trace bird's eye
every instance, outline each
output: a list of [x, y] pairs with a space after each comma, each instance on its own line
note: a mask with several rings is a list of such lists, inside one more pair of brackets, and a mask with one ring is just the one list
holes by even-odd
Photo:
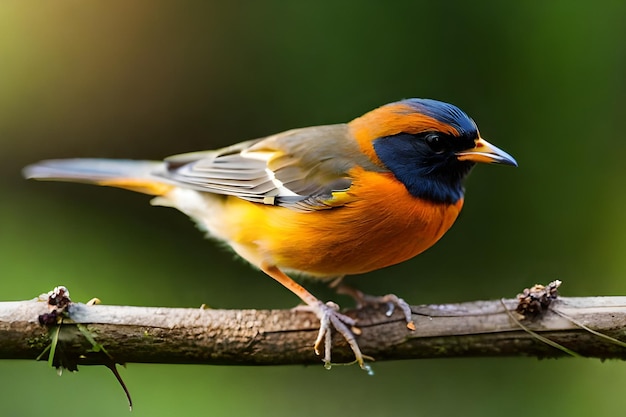
[[430, 133], [425, 136], [425, 140], [428, 145], [432, 151], [439, 154], [444, 152], [446, 148], [445, 140], [440, 134], [436, 133]]

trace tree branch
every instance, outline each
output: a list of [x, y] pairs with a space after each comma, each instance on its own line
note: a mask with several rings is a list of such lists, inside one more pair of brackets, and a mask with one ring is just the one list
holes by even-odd
[[[74, 369], [80, 364], [103, 364], [135, 362], [240, 365], [313, 364], [321, 362], [311, 349], [320, 323], [312, 313], [290, 310], [229, 310], [164, 308], [69, 304], [59, 329], [57, 325], [56, 305], [49, 306], [47, 297], [17, 302], [0, 302], [0, 359], [36, 359], [51, 343], [50, 333], [59, 331], [54, 365]], [[520, 300], [482, 301], [457, 304], [412, 306], [413, 318], [417, 326], [417, 331], [408, 331], [403, 315], [398, 312], [388, 318], [382, 308], [369, 307], [346, 312], [357, 319], [361, 333], [357, 338], [362, 351], [376, 360], [481, 356], [518, 356], [557, 357], [567, 353], [540, 340], [542, 336], [585, 357], [626, 359], [626, 348], [620, 342], [608, 340], [580, 326], [584, 326], [613, 338], [623, 338], [626, 325], [626, 297], [587, 297], [583, 298], [559, 298], [535, 320], [525, 319], [515, 312]], [[353, 360], [352, 353], [342, 338], [334, 338], [333, 362], [348, 362]], [[48, 322], [48, 326], [40, 325], [41, 320]]]

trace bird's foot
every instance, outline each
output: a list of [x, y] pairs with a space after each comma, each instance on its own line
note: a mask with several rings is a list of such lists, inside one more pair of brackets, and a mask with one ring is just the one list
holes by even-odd
[[352, 350], [355, 356], [355, 361], [360, 367], [371, 375], [373, 374], [371, 366], [365, 362], [365, 359], [372, 360], [369, 356], [363, 355], [356, 340], [355, 335], [360, 334], [360, 330], [356, 327], [356, 321], [352, 318], [339, 312], [339, 306], [333, 302], [322, 303], [320, 300], [318, 304], [304, 307], [304, 309], [314, 312], [320, 320], [320, 326], [318, 335], [314, 344], [314, 350], [317, 355], [321, 355], [322, 345], [323, 347], [323, 359], [325, 368], [330, 369], [333, 364], [331, 360], [332, 340], [332, 329], [334, 328], [346, 341]]
[[397, 307], [403, 314], [405, 318], [407, 328], [412, 331], [416, 330], [416, 326], [412, 319], [412, 312], [409, 304], [404, 300], [394, 294], [389, 294], [382, 296], [374, 296], [365, 294], [354, 288], [344, 284], [340, 284], [337, 288], [337, 293], [349, 295], [356, 300], [358, 307], [362, 307], [368, 305], [383, 305], [386, 307], [385, 316], [390, 317]]

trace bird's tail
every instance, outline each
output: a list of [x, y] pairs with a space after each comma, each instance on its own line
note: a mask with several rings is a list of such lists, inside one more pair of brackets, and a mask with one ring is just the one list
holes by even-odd
[[165, 167], [163, 162], [130, 160], [80, 158], [76, 159], [67, 159], [45, 160], [25, 167], [23, 171], [24, 177], [31, 179], [87, 183], [122, 188], [151, 195], [163, 195], [172, 189], [173, 185], [169, 184], [158, 176], [158, 172], [163, 172]]

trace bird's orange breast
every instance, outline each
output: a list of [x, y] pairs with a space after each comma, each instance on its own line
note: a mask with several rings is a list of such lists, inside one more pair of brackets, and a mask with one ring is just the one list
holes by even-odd
[[272, 264], [284, 269], [296, 270], [313, 276], [328, 277], [363, 273], [399, 263], [415, 256], [433, 245], [453, 224], [463, 204], [462, 199], [454, 204], [438, 204], [415, 198], [409, 194], [404, 186], [389, 173], [375, 173], [356, 168], [359, 172], [354, 175], [355, 180], [348, 193], [351, 201], [344, 206], [331, 209], [308, 212], [296, 211], [281, 207], [259, 205], [231, 197], [226, 203], [227, 220], [224, 224], [229, 236], [225, 236], [239, 254], [254, 264]]

